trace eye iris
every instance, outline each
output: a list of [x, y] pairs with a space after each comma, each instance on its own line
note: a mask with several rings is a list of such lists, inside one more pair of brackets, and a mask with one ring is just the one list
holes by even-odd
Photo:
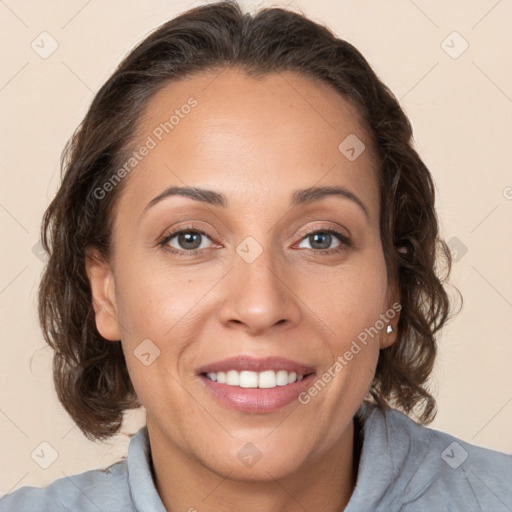
[[[179, 245], [185, 249], [189, 249], [193, 250], [199, 247], [201, 243], [201, 233], [188, 232], [186, 233], [180, 233], [178, 236], [178, 241]], [[189, 246], [190, 243], [194, 246]]]
[[[197, 249], [201, 244], [201, 240], [202, 234], [198, 232], [182, 232], [177, 235], [178, 239], [178, 243], [183, 249], [192, 250]], [[309, 235], [311, 246], [316, 249], [328, 249], [332, 241], [332, 235], [327, 232], [319, 232]]]
[[[321, 233], [316, 233], [312, 235], [310, 235], [310, 241], [313, 248], [320, 249], [325, 249], [329, 248], [331, 241], [332, 236], [328, 233], [319, 232]], [[313, 245], [319, 241], [319, 240], [320, 238], [320, 247], [316, 247]], [[323, 239], [323, 244], [322, 241], [322, 237]]]

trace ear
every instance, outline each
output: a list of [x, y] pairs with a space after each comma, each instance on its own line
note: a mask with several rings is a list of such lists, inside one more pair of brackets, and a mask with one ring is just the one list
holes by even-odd
[[[387, 348], [396, 342], [397, 336], [399, 317], [400, 319], [400, 312], [402, 308], [400, 301], [400, 295], [396, 283], [389, 283], [386, 303], [387, 307], [386, 311], [384, 314], [386, 318], [386, 325], [383, 333], [380, 337], [380, 348], [382, 349]], [[387, 330], [388, 326], [392, 326], [392, 332], [388, 333]]]
[[102, 256], [96, 248], [87, 248], [85, 252], [85, 263], [87, 276], [89, 280], [91, 289], [93, 306], [96, 324], [99, 333], [107, 340], [116, 341], [120, 340], [121, 336], [119, 325], [117, 318], [117, 312], [115, 296], [115, 285], [114, 278], [110, 263]]

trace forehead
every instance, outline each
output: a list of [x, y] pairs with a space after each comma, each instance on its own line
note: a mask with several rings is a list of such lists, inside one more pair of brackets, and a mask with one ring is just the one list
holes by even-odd
[[371, 205], [379, 201], [372, 144], [357, 109], [330, 86], [312, 78], [293, 72], [274, 73], [253, 79], [237, 68], [204, 72], [167, 84], [150, 99], [138, 124], [135, 151], [143, 145], [152, 146], [129, 177], [123, 201], [146, 202], [170, 185], [190, 185], [219, 190], [241, 206], [256, 206], [271, 198], [275, 201], [278, 196], [287, 201], [291, 190], [315, 186], [343, 185], [359, 191]]

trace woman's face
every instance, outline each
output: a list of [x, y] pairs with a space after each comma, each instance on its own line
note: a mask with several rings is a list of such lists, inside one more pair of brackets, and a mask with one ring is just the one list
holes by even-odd
[[[121, 340], [132, 382], [145, 409], [152, 445], [215, 472], [247, 480], [279, 478], [336, 453], [343, 457], [352, 442], [351, 420], [373, 381], [379, 350], [394, 342], [394, 334], [385, 333], [388, 319], [395, 327], [399, 316], [392, 307], [397, 298], [388, 281], [379, 230], [379, 199], [376, 162], [355, 108], [326, 85], [289, 71], [253, 80], [235, 69], [205, 73], [166, 86], [152, 98], [138, 128], [138, 136], [115, 214], [111, 262], [87, 261], [96, 305], [96, 322], [101, 335], [110, 340]], [[171, 187], [195, 188], [197, 198], [173, 193]], [[324, 194], [326, 187], [337, 187], [339, 193]], [[292, 372], [305, 376], [296, 382]]]

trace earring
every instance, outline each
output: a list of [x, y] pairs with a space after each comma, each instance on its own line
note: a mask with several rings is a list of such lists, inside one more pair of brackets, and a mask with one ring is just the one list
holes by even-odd
[[394, 330], [391, 324], [388, 324], [387, 329], [386, 327], [386, 332], [387, 334], [391, 334]]

